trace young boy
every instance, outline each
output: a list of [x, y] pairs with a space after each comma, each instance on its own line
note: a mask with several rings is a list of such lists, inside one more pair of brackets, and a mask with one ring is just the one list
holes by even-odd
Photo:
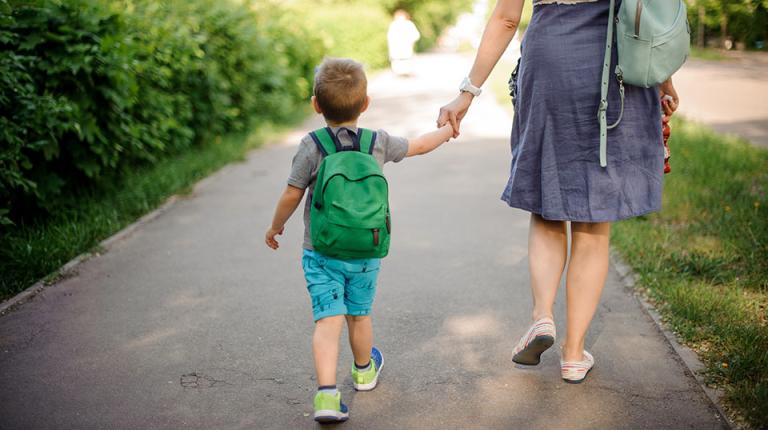
[[[315, 326], [313, 338], [313, 353], [319, 388], [314, 398], [315, 420], [321, 422], [345, 421], [348, 417], [348, 409], [341, 401], [341, 397], [336, 385], [336, 375], [340, 335], [346, 319], [354, 362], [352, 376], [355, 390], [368, 391], [375, 388], [383, 363], [381, 352], [373, 346], [373, 333], [370, 315], [380, 263], [380, 258], [342, 260], [318, 253], [313, 249], [310, 232], [310, 215], [315, 182], [324, 151], [316, 136], [308, 135], [303, 138], [292, 163], [292, 169], [285, 189], [278, 203], [272, 224], [266, 234], [266, 244], [273, 249], [280, 247], [274, 236], [283, 234], [284, 226], [303, 198], [305, 190], [309, 189], [304, 212], [305, 229], [302, 264], [313, 307]], [[328, 58], [322, 63], [315, 76], [312, 104], [316, 112], [323, 115], [330, 130], [342, 147], [359, 145], [357, 122], [359, 115], [368, 108], [370, 100], [367, 94], [367, 80], [362, 66], [353, 60]], [[429, 153], [453, 136], [451, 125], [446, 126], [411, 140], [388, 135], [384, 130], [377, 130], [371, 154], [381, 168], [385, 162], [399, 162], [405, 157]]]

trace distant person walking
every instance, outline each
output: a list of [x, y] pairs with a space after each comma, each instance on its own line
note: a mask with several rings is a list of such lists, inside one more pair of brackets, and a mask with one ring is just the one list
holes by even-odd
[[397, 10], [394, 15], [394, 19], [390, 24], [387, 35], [391, 68], [394, 73], [398, 75], [408, 75], [412, 73], [411, 66], [411, 62], [414, 52], [414, 44], [419, 40], [421, 36], [416, 26], [410, 19], [408, 13], [403, 10]]

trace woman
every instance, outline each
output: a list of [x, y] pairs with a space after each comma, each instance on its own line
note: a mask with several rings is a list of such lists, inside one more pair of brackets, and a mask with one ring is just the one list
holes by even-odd
[[[566, 382], [581, 383], [595, 363], [592, 355], [584, 349], [585, 336], [598, 304], [608, 271], [610, 222], [660, 210], [664, 156], [661, 131], [661, 109], [667, 117], [677, 109], [678, 98], [670, 79], [657, 89], [626, 86], [625, 107], [622, 123], [608, 132], [607, 167], [601, 167], [599, 160], [599, 128], [597, 115], [610, 0], [534, 0], [533, 16], [522, 44], [522, 55], [517, 81], [517, 97], [511, 141], [513, 159], [510, 178], [501, 198], [510, 205], [530, 212], [529, 265], [533, 298], [533, 324], [515, 347], [513, 361], [531, 366], [539, 363], [541, 354], [553, 344], [556, 336], [552, 309], [568, 255], [567, 222], [571, 223], [571, 256], [566, 275], [567, 329], [562, 347], [561, 374]], [[462, 84], [460, 94], [440, 111], [437, 125], [452, 124], [455, 136], [471, 103], [516, 32], [525, 0], [499, 0], [487, 25], [471, 71]], [[620, 104], [617, 82], [611, 80], [609, 92], [608, 124], [615, 122]], [[618, 56], [614, 50], [612, 70]]]

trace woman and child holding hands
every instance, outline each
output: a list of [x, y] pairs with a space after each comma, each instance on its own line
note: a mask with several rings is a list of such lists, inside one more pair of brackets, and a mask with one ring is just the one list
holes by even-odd
[[[533, 301], [532, 324], [514, 348], [513, 362], [528, 365], [538, 365], [541, 354], [555, 343], [556, 333], [552, 310], [568, 256], [568, 221], [571, 232], [570, 260], [566, 275], [567, 327], [562, 347], [561, 374], [566, 383], [581, 383], [595, 364], [593, 356], [584, 349], [585, 336], [600, 299], [608, 269], [610, 223], [660, 210], [664, 156], [660, 118], [676, 111], [679, 100], [670, 79], [655, 87], [613, 85], [606, 94], [611, 106], [623, 103], [622, 126], [610, 129], [610, 144], [601, 160], [600, 132], [595, 115], [601, 104], [600, 75], [605, 61], [613, 66], [616, 61], [604, 56], [611, 0], [534, 0], [534, 13], [523, 43], [511, 143], [513, 156], [510, 177], [501, 198], [510, 205], [530, 212], [529, 265]], [[304, 211], [305, 230], [302, 263], [313, 309], [315, 328], [312, 342], [318, 387], [314, 400], [315, 420], [323, 423], [348, 420], [349, 413], [335, 384], [340, 335], [346, 321], [354, 361], [351, 372], [356, 391], [374, 390], [384, 363], [382, 352], [373, 346], [371, 311], [380, 264], [389, 247], [390, 220], [386, 181], [381, 172], [383, 164], [430, 152], [459, 134], [460, 125], [471, 103], [517, 31], [524, 0], [499, 0], [487, 25], [473, 65], [456, 98], [440, 110], [436, 130], [410, 140], [358, 127], [358, 117], [368, 108], [367, 81], [362, 66], [350, 59], [326, 59], [316, 72], [312, 102], [316, 112], [323, 115], [328, 126], [304, 136], [293, 160], [291, 172], [265, 239], [268, 247], [278, 249], [276, 239], [308, 190]]]

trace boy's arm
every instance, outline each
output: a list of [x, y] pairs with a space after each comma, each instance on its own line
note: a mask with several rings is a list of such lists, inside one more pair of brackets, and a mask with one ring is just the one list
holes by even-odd
[[409, 140], [408, 145], [408, 149], [406, 157], [425, 154], [435, 149], [450, 139], [453, 135], [453, 129], [449, 123], [440, 128], [422, 135], [414, 139]]
[[288, 184], [279, 200], [276, 208], [271, 227], [267, 230], [265, 241], [268, 246], [275, 250], [279, 248], [279, 244], [275, 238], [276, 235], [282, 235], [285, 224], [294, 212], [300, 203], [306, 190], [289, 185]]

